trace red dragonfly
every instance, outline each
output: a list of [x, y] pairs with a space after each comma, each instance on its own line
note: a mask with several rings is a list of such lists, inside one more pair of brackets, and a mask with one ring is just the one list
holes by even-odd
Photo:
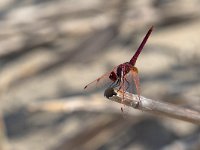
[[[130, 76], [133, 77], [133, 80], [135, 84], [137, 94], [140, 101], [140, 85], [139, 81], [138, 70], [135, 66], [137, 59], [147, 41], [153, 29], [153, 25], [148, 31], [144, 38], [142, 42], [133, 56], [129, 62], [126, 62], [119, 65], [115, 67], [110, 71], [98, 78], [84, 87], [84, 89], [93, 88], [94, 86], [98, 86], [106, 83], [110, 84], [110, 87], [119, 87], [118, 91], [120, 91], [123, 93], [122, 104], [124, 100], [124, 94], [127, 90], [129, 88], [130, 84], [128, 80], [128, 75], [132, 75]], [[121, 110], [123, 111], [122, 107]]]

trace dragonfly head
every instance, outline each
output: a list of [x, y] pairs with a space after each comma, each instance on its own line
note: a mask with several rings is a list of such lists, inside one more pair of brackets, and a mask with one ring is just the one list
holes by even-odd
[[115, 82], [117, 79], [118, 78], [116, 73], [113, 71], [112, 71], [109, 76], [110, 79]]

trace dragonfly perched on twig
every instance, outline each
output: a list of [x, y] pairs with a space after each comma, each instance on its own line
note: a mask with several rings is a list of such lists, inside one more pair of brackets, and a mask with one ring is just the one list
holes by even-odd
[[[135, 53], [128, 63], [126, 62], [119, 65], [115, 67], [110, 71], [106, 73], [92, 82], [85, 86], [84, 89], [92, 88], [95, 86], [101, 85], [102, 84], [109, 83], [111, 88], [118, 87], [118, 91], [121, 91], [123, 95], [122, 102], [123, 105], [124, 98], [124, 94], [130, 86], [130, 82], [128, 80], [128, 75], [131, 75], [135, 84], [137, 94], [139, 98], [139, 102], [140, 100], [140, 85], [138, 73], [138, 69], [135, 67], [135, 63], [136, 63], [138, 57], [147, 41], [153, 29], [153, 25], [148, 31], [140, 45]], [[123, 112], [122, 106], [121, 109]]]

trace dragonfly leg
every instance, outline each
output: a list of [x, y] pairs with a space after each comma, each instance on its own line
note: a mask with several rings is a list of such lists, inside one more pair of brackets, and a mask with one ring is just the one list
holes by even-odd
[[120, 85], [120, 79], [118, 77], [115, 87], [116, 85], [116, 87]]
[[119, 85], [118, 84], [119, 88], [117, 91], [118, 93], [120, 91], [123, 85], [123, 83], [121, 83], [121, 81], [118, 83]]
[[120, 86], [119, 87], [119, 90], [118, 88], [117, 92], [120, 91], [123, 85], [123, 84], [120, 79], [119, 77], [117, 83], [116, 87]]
[[122, 86], [122, 85], [118, 87], [120, 88], [116, 91], [119, 92], [121, 90]]
[[120, 82], [119, 77], [117, 80], [112, 83], [111, 83], [109, 87], [112, 88], [116, 87], [120, 85]]

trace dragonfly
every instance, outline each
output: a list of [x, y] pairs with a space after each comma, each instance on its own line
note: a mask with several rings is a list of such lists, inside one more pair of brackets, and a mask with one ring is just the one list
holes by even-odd
[[[118, 88], [118, 91], [122, 92], [122, 99], [121, 103], [123, 104], [124, 100], [124, 97], [125, 93], [130, 86], [130, 84], [128, 76], [130, 77], [131, 76], [135, 85], [137, 95], [140, 103], [140, 82], [138, 72], [138, 68], [136, 67], [135, 66], [137, 60], [147, 41], [153, 30], [153, 25], [148, 31], [142, 41], [140, 45], [133, 56], [132, 57], [129, 62], [125, 62], [115, 67], [110, 71], [104, 74], [95, 80], [85, 86], [84, 89], [95, 88], [93, 87], [98, 87], [98, 85], [107, 84], [112, 88]], [[121, 106], [121, 110], [123, 113], [123, 109]]]

